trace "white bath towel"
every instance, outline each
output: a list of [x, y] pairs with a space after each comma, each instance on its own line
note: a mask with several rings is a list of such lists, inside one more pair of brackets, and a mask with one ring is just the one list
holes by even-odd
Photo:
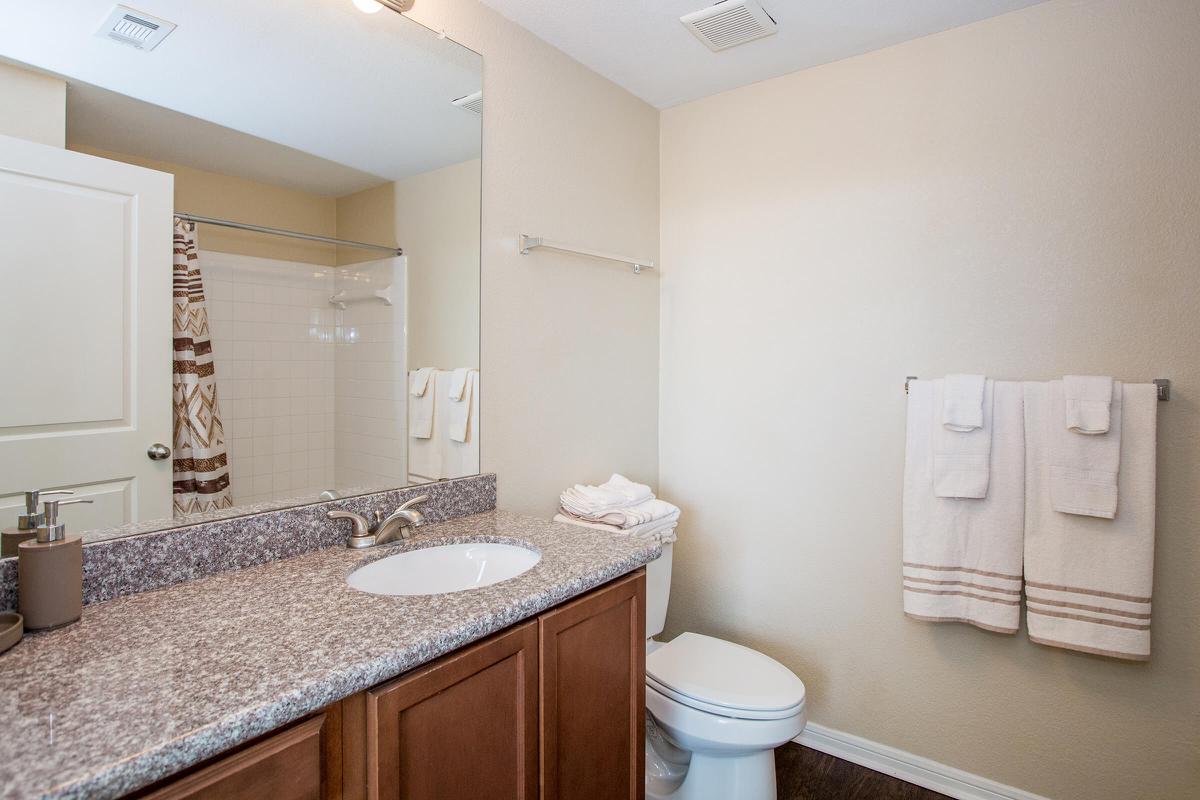
[[930, 425], [934, 455], [934, 495], [940, 498], [958, 498], [981, 499], [987, 496], [990, 472], [994, 398], [994, 380], [985, 380], [982, 389], [982, 397], [979, 404], [982, 411], [981, 425], [967, 430], [963, 416], [953, 417], [964, 424], [951, 428], [944, 420], [948, 418], [949, 401], [948, 394], [952, 387], [951, 377], [947, 377], [944, 381], [933, 381], [934, 408], [943, 407], [943, 425]]
[[1118, 510], [1118, 477], [1122, 446], [1121, 413], [1122, 383], [1113, 381], [1110, 388], [1111, 419], [1108, 432], [1085, 434], [1067, 429], [1063, 424], [1066, 402], [1064, 381], [1051, 381], [1047, 385], [1048, 410], [1056, 424], [1045, 433], [1049, 464], [1050, 497], [1054, 510], [1064, 513], [1113, 519]]
[[581, 526], [620, 535], [624, 535], [639, 538], [650, 538], [661, 544], [672, 543], [677, 541], [676, 529], [678, 524], [678, 513], [669, 519], [657, 520], [629, 528], [622, 528], [607, 524], [591, 522], [561, 512], [552, 519], [556, 522]]
[[[410, 438], [427, 439], [432, 435], [437, 396], [436, 381], [433, 368], [422, 368], [410, 373], [409, 428]], [[431, 382], [435, 384], [433, 392], [428, 389]]]
[[463, 394], [466, 389], [468, 377], [468, 373], [472, 371], [470, 368], [455, 368], [451, 373], [448, 391], [448, 397], [452, 400], [458, 401], [463, 399]]
[[456, 381], [460, 380], [458, 375], [459, 369], [449, 375], [449, 407], [447, 411], [449, 418], [449, 438], [456, 442], [466, 442], [469, 421], [475, 405], [476, 385], [478, 372], [474, 370], [465, 370], [461, 389], [458, 393], [459, 399], [454, 399]]
[[945, 377], [942, 405], [942, 424], [948, 431], [967, 432], [981, 428], [984, 424], [985, 376], [969, 374], [950, 374]]
[[583, 516], [629, 507], [655, 498], [649, 486], [631, 481], [620, 474], [613, 474], [607, 482], [598, 486], [578, 484], [560, 494], [560, 504], [577, 514]]
[[[1025, 388], [1025, 414], [1027, 453], [1025, 560], [1026, 621], [1030, 639], [1038, 643], [1126, 659], [1143, 660], [1149, 659], [1156, 491], [1156, 387], [1150, 384], [1127, 384], [1122, 387], [1120, 408], [1121, 448], [1118, 513], [1113, 520], [1055, 512], [1050, 497], [1050, 438], [1063, 429], [1061, 416], [1053, 412], [1050, 383], [1026, 383]], [[1112, 406], [1112, 425], [1118, 422], [1118, 406]]]
[[907, 428], [903, 519], [903, 605], [906, 616], [920, 620], [965, 622], [984, 629], [1011, 634], [1018, 630], [1022, 573], [1023, 487], [1024, 457], [1021, 386], [1018, 382], [993, 382], [993, 403], [990, 478], [986, 499], [940, 498], [933, 493], [934, 463], [932, 427], [941, 427], [941, 407], [934, 402], [934, 381], [913, 381], [910, 385]]
[[1065, 424], [1069, 430], [1082, 434], [1103, 434], [1108, 432], [1110, 427], [1111, 405], [1113, 394], [1113, 380], [1111, 376], [1064, 376], [1063, 381], [1063, 389], [1065, 401]]

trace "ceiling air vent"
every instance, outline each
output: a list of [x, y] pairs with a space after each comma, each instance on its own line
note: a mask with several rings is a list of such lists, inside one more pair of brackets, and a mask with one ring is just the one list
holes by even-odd
[[117, 5], [97, 33], [98, 36], [104, 37], [147, 51], [152, 50], [176, 28], [175, 24], [123, 5]]
[[477, 114], [481, 114], [483, 107], [483, 101], [482, 90], [452, 100], [452, 104], [460, 108]]
[[713, 51], [719, 51], [757, 39], [774, 34], [777, 26], [773, 18], [759, 5], [751, 0], [725, 0], [707, 8], [684, 16], [679, 19], [696, 37]]

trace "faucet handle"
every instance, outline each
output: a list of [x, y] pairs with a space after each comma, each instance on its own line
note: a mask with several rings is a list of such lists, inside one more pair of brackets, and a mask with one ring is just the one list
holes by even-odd
[[396, 511], [407, 511], [411, 520], [410, 524], [414, 527], [424, 524], [424, 517], [423, 513], [415, 509], [410, 509], [411, 506], [428, 501], [431, 497], [428, 495], [422, 495], [404, 502]]
[[411, 506], [428, 501], [431, 497], [428, 495], [420, 495], [420, 496], [407, 500], [395, 510], [399, 511], [407, 509]]
[[365, 537], [369, 535], [369, 522], [365, 516], [352, 512], [340, 510], [332, 510], [327, 513], [327, 517], [332, 520], [344, 519], [348, 519], [352, 521], [353, 529], [352, 537]]

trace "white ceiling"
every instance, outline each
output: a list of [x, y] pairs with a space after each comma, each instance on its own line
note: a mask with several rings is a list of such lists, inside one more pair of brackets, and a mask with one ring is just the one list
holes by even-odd
[[1044, 0], [759, 0], [779, 25], [777, 34], [714, 54], [679, 22], [679, 16], [713, 5], [712, 0], [482, 0], [485, 4], [652, 105], [664, 108], [783, 74], [853, 56], [1032, 5]]
[[[392, 180], [480, 156], [480, 118], [451, 105], [450, 100], [481, 88], [481, 58], [476, 54], [389, 10], [367, 16], [344, 0], [126, 0], [126, 4], [179, 25], [155, 51], [145, 52], [93, 35], [116, 4], [114, 0], [39, 0], [4, 4], [4, 21], [0, 28], [0, 55], [80, 82], [107, 89], [373, 175]], [[87, 129], [106, 136], [135, 125], [114, 119], [87, 122]], [[148, 133], [165, 138], [178, 130], [179, 119], [153, 115], [165, 127]], [[199, 138], [212, 144], [220, 135], [209, 130]], [[243, 162], [252, 155], [252, 145], [238, 151]], [[90, 97], [83, 86], [75, 96]], [[164, 147], [184, 148], [177, 140]]]

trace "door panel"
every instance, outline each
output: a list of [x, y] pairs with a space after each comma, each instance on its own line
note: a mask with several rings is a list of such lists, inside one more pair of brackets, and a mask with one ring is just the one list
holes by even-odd
[[541, 800], [640, 800], [644, 797], [645, 587], [644, 570], [540, 616], [541, 726]]
[[374, 800], [534, 800], [537, 796], [537, 624], [532, 621], [443, 659], [410, 675], [367, 693], [367, 761], [368, 797]]
[[0, 207], [18, 211], [0, 215], [0, 284], [6, 287], [6, 301], [0, 319], [0, 469], [0, 509], [20, 504], [19, 491], [38, 488], [80, 488], [106, 499], [94, 509], [79, 505], [62, 511], [73, 530], [171, 516], [171, 461], [150, 461], [145, 452], [150, 443], [171, 443], [171, 228], [173, 178], [168, 174], [0, 135]]

